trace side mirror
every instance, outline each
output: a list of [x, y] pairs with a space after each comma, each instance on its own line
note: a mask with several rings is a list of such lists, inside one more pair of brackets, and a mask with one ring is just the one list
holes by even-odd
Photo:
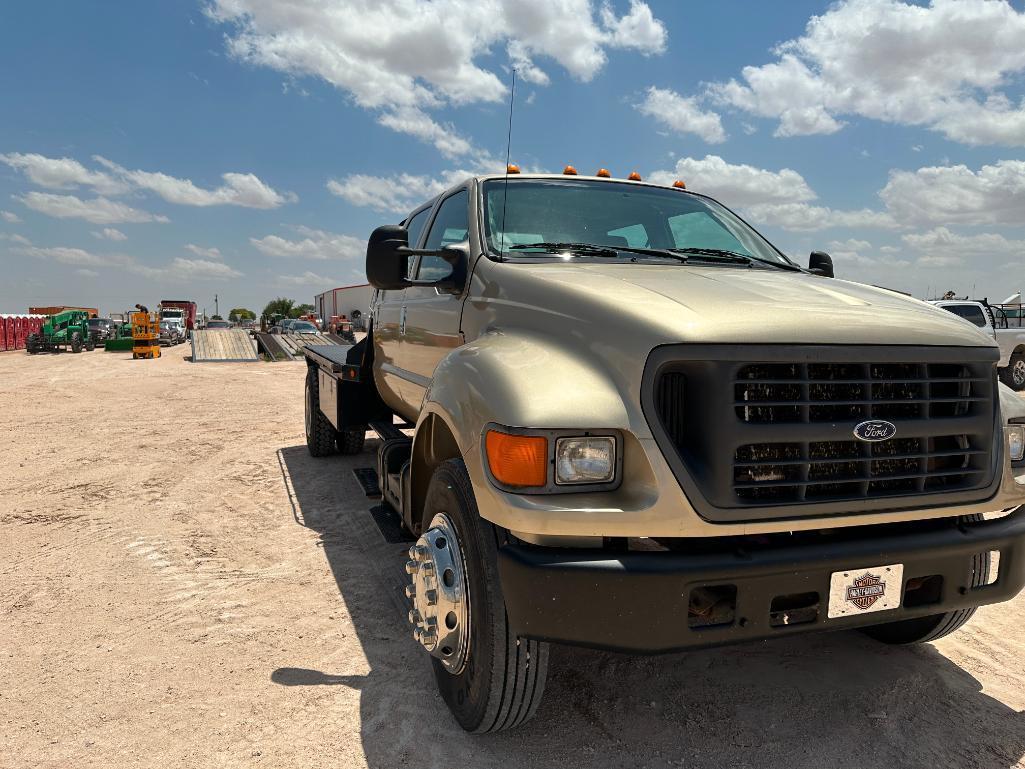
[[[366, 269], [368, 280], [375, 288], [382, 290], [397, 290], [412, 286], [432, 286], [444, 291], [460, 293], [465, 285], [467, 265], [469, 260], [469, 244], [465, 242], [453, 244], [439, 250], [409, 249], [408, 244], [408, 231], [400, 225], [386, 225], [377, 228], [371, 235], [367, 248]], [[407, 274], [409, 257], [418, 255], [439, 257], [451, 265], [451, 271], [447, 276], [434, 280], [411, 280]]]
[[404, 288], [410, 284], [407, 275], [408, 241], [408, 231], [400, 225], [385, 225], [374, 230], [368, 242], [366, 256], [366, 271], [368, 280], [375, 288], [383, 290], [396, 290]]
[[819, 251], [814, 251], [810, 253], [809, 264], [809, 271], [814, 274], [832, 278], [834, 277], [834, 272], [832, 260], [829, 254]]

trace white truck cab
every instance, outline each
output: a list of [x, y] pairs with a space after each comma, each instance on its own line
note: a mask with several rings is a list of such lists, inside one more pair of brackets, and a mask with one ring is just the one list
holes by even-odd
[[1025, 390], [1025, 328], [1021, 324], [1020, 309], [1017, 314], [1011, 313], [999, 306], [991, 305], [984, 301], [958, 300], [935, 300], [930, 303], [954, 314], [977, 326], [984, 333], [996, 340], [1000, 349], [1000, 358], [998, 366], [1001, 381], [1016, 391]]

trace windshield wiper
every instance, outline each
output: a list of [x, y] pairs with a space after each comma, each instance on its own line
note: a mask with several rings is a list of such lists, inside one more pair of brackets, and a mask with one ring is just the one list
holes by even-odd
[[596, 244], [565, 242], [542, 242], [529, 244], [518, 244], [510, 247], [510, 251], [514, 249], [520, 250], [535, 248], [551, 253], [565, 252], [596, 256], [616, 257], [620, 252], [633, 253], [662, 258], [668, 258], [687, 263], [688, 258], [681, 254], [672, 252], [674, 250], [624, 246], [605, 246]]
[[697, 247], [681, 248], [668, 249], [675, 253], [686, 254], [702, 261], [711, 261], [735, 264], [745, 264], [749, 265], [756, 262], [792, 271], [802, 271], [797, 266], [782, 262], [777, 262], [725, 249], [721, 249]]

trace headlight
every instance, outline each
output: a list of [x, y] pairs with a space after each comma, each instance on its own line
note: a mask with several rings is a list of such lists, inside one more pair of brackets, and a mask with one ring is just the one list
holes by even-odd
[[557, 484], [591, 484], [611, 482], [614, 478], [616, 465], [616, 443], [613, 437], [573, 437], [557, 439], [555, 462]]
[[1010, 459], [1013, 462], [1021, 461], [1025, 456], [1025, 425], [1017, 424], [1011, 424], [1004, 427]]

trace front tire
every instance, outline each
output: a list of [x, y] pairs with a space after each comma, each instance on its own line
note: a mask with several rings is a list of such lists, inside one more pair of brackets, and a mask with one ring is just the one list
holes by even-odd
[[83, 348], [83, 342], [81, 334], [78, 332], [73, 332], [70, 339], [71, 352], [76, 353], [80, 353]]
[[318, 370], [313, 367], [308, 367], [305, 390], [305, 426], [307, 446], [312, 457], [322, 457], [331, 455], [336, 452], [336, 438], [337, 432], [319, 407], [319, 387]]
[[440, 659], [432, 657], [436, 681], [442, 697], [459, 724], [467, 731], [477, 733], [496, 732], [518, 726], [533, 717], [542, 698], [547, 674], [549, 645], [544, 642], [516, 637], [509, 626], [497, 568], [497, 550], [507, 533], [480, 517], [469, 477], [462, 459], [445, 461], [435, 472], [431, 480], [425, 503], [425, 521], [430, 522], [437, 513], [445, 513], [454, 526], [462, 552], [469, 603], [469, 640], [465, 663], [458, 673], [451, 673]]
[[999, 371], [1000, 378], [1007, 386], [1016, 391], [1022, 391], [1025, 387], [1025, 356], [1016, 353], [1011, 355], [1008, 366]]
[[[956, 631], [969, 621], [976, 611], [975, 606], [949, 612], [910, 619], [863, 628], [863, 632], [880, 642], [893, 645], [908, 645], [934, 641]], [[990, 552], [976, 554], [973, 558], [972, 588], [988, 584], [991, 564]], [[982, 520], [982, 515], [977, 514], [963, 517], [966, 522]]]

